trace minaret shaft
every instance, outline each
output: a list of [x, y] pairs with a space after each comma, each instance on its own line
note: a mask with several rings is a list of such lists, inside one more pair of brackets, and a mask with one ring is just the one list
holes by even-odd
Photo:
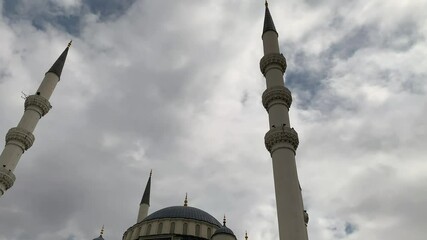
[[48, 100], [49, 100], [59, 80], [59, 78], [55, 73], [48, 72], [45, 76], [37, 91], [41, 96]]
[[[285, 86], [283, 76], [286, 69], [286, 60], [280, 53], [278, 41], [278, 35], [273, 25], [271, 29], [264, 30], [263, 37], [264, 55], [260, 63], [261, 69], [266, 79], [267, 88], [263, 95], [263, 103], [269, 115], [269, 130], [265, 137], [266, 147], [270, 152], [272, 159], [278, 219], [280, 240], [308, 240], [306, 226], [304, 220], [304, 210], [297, 172], [295, 158], [296, 149], [298, 145], [298, 136], [295, 130], [291, 128], [288, 111], [292, 101], [291, 93]], [[273, 24], [267, 7], [266, 12], [266, 22]]]
[[49, 100], [56, 86], [60, 79], [60, 75], [69, 49], [70, 44], [64, 51], [52, 67], [46, 74], [40, 86], [34, 95], [27, 96], [25, 100], [25, 111], [17, 127], [11, 128], [6, 135], [6, 145], [0, 156], [0, 197], [12, 186], [15, 180], [15, 177], [13, 173], [23, 153], [31, 147], [35, 139], [33, 133], [40, 118], [47, 114], [51, 107]]
[[264, 55], [270, 54], [273, 53], [280, 53], [279, 45], [277, 39], [278, 36], [276, 32], [272, 31], [267, 31], [269, 32], [265, 32], [262, 37], [263, 43]]
[[142, 220], [148, 216], [149, 205], [145, 204], [140, 204], [139, 212], [138, 214], [137, 223], [141, 222]]

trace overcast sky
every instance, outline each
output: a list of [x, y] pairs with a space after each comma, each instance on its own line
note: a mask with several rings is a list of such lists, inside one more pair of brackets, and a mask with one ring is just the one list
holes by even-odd
[[[251, 240], [279, 240], [271, 161], [262, 139], [268, 128], [268, 116], [260, 101], [266, 82], [259, 70], [259, 60], [263, 55], [261, 38], [264, 9], [263, 0], [166, 0], [160, 1], [108, 0], [2, 0], [0, 4], [0, 137], [16, 125], [23, 113], [22, 93], [33, 94], [47, 71], [72, 38], [73, 42], [59, 83], [51, 99], [52, 109], [39, 123], [35, 131], [36, 141], [31, 149], [23, 155], [15, 172], [17, 179], [14, 186], [0, 199], [0, 240], [88, 240], [98, 236], [101, 225], [105, 225], [105, 240], [121, 239], [123, 232], [136, 222], [139, 204], [149, 173], [153, 169], [150, 212], [169, 206], [183, 204], [185, 193], [189, 193], [189, 205], [205, 210], [220, 220], [225, 213], [228, 225], [241, 240], [247, 231]], [[270, 1], [270, 8], [279, 36], [281, 50], [287, 58], [286, 86], [292, 91], [294, 101], [290, 111], [291, 123], [299, 133], [300, 143], [296, 157], [305, 206], [310, 215], [308, 230], [310, 240], [362, 239], [377, 240], [425, 240], [425, 217], [427, 213], [427, 14], [427, 0], [304, 0]]]

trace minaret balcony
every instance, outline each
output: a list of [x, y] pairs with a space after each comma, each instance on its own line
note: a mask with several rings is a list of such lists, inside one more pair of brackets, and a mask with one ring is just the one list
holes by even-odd
[[292, 103], [292, 97], [291, 93], [289, 89], [283, 86], [276, 86], [268, 88], [264, 91], [264, 92], [262, 96], [262, 101], [263, 105], [268, 112], [269, 108], [275, 104], [280, 104], [284, 105], [289, 109]]
[[16, 179], [15, 175], [11, 171], [7, 169], [3, 166], [0, 166], [0, 184], [1, 184], [5, 187], [5, 191], [6, 190], [12, 187]]
[[260, 69], [264, 76], [265, 76], [268, 70], [273, 69], [277, 69], [281, 71], [282, 73], [283, 74], [286, 70], [287, 65], [285, 57], [284, 58], [283, 54], [275, 53], [270, 53], [272, 54], [268, 54], [261, 58], [260, 63]]
[[49, 101], [45, 98], [39, 95], [31, 95], [26, 98], [24, 106], [25, 106], [25, 110], [33, 110], [40, 114], [40, 117], [42, 117], [49, 112], [49, 111], [52, 107]]
[[297, 132], [292, 128], [286, 127], [287, 126], [283, 126], [281, 127], [276, 127], [271, 129], [266, 133], [265, 138], [265, 145], [267, 149], [271, 154], [276, 150], [280, 148], [286, 148], [290, 149], [295, 152], [299, 144], [299, 141]]
[[12, 144], [17, 146], [21, 148], [23, 152], [31, 147], [35, 140], [35, 139], [34, 135], [30, 132], [22, 128], [16, 127], [15, 128], [11, 128], [6, 135], [6, 145], [8, 144]]

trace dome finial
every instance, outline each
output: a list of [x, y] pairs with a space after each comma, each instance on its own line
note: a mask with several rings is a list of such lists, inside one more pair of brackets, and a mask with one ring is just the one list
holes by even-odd
[[185, 196], [184, 205], [185, 207], [188, 206], [188, 196], [187, 192]]
[[67, 46], [67, 48], [70, 48], [72, 43], [72, 41], [71, 39]]
[[268, 8], [268, 2], [269, 1], [265, 0], [265, 7]]
[[101, 238], [104, 232], [104, 226], [103, 224], [100, 232], [100, 233]]
[[223, 226], [226, 226], [226, 215], [224, 214], [223, 222]]
[[245, 239], [247, 240], [248, 239], [248, 235], [246, 230], [245, 235]]

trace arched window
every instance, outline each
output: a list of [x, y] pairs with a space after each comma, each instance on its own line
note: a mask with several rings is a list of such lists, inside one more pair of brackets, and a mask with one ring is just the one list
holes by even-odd
[[188, 231], [188, 225], [189, 224], [185, 223], [183, 225], [183, 235], [186, 235]]
[[207, 237], [210, 238], [211, 238], [212, 232], [211, 228], [209, 226], [207, 229]]
[[170, 233], [173, 233], [171, 234], [175, 233], [175, 222], [171, 222], [170, 229]]
[[163, 224], [164, 223], [160, 222], [157, 229], [157, 234], [161, 234], [163, 229]]
[[148, 225], [146, 231], [146, 235], [150, 235], [151, 230], [151, 226], [153, 225], [149, 224]]
[[200, 225], [198, 224], [196, 225], [195, 234], [196, 236], [200, 236]]

